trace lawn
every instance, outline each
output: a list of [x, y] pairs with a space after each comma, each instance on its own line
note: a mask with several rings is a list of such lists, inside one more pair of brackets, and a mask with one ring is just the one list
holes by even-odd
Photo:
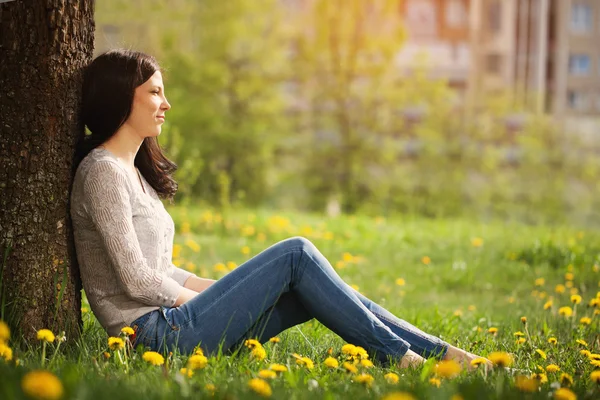
[[[508, 373], [500, 367], [488, 374], [480, 370], [469, 373], [463, 370], [454, 376], [451, 365], [436, 366], [432, 360], [419, 370], [403, 370], [358, 362], [361, 356], [325, 327], [314, 320], [281, 333], [273, 342], [264, 343], [265, 359], [245, 347], [236, 356], [192, 357], [166, 353], [164, 365], [154, 366], [142, 348], [128, 349], [110, 350], [107, 337], [84, 302], [84, 333], [75, 346], [60, 346], [58, 339], [45, 345], [44, 367], [58, 377], [27, 374], [42, 367], [43, 341], [21, 346], [11, 341], [0, 346], [0, 399], [26, 398], [22, 386], [54, 388], [66, 398], [90, 399], [211, 397], [227, 399], [259, 397], [272, 391], [272, 398], [408, 398], [470, 399], [493, 398], [600, 398], [600, 314], [600, 236], [597, 232], [562, 226], [550, 227], [450, 219], [436, 220], [408, 217], [393, 219], [347, 216], [329, 219], [317, 215], [240, 210], [220, 214], [213, 210], [169, 207], [177, 228], [172, 262], [201, 276], [217, 279], [277, 240], [299, 235], [311, 239], [348, 284], [402, 318], [454, 345], [484, 356], [497, 352], [507, 353], [520, 373]], [[287, 371], [271, 373], [259, 372], [277, 363]], [[12, 361], [1, 361], [8, 345], [12, 350]], [[355, 363], [358, 372], [348, 371], [343, 362]]]

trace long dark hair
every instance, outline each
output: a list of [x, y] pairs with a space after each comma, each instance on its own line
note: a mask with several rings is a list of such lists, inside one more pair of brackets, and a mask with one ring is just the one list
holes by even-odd
[[[74, 171], [89, 152], [103, 143], [115, 134], [128, 118], [131, 112], [135, 89], [144, 83], [157, 71], [161, 70], [155, 58], [144, 53], [125, 49], [114, 49], [101, 54], [88, 65], [84, 72], [82, 94], [82, 121], [92, 134], [82, 133], [77, 144], [74, 162]], [[177, 190], [178, 186], [172, 175], [178, 166], [164, 155], [156, 137], [145, 137], [134, 160], [135, 165], [161, 198], [167, 198], [171, 201]]]

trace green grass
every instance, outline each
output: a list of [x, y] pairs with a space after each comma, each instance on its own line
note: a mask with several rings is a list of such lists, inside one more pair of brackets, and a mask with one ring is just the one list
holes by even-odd
[[[155, 367], [143, 362], [141, 347], [127, 357], [129, 373], [114, 355], [105, 361], [103, 352], [108, 351], [106, 335], [91, 313], [84, 311], [85, 331], [75, 346], [63, 347], [55, 352], [55, 344], [48, 346], [46, 367], [60, 378], [65, 389], [65, 397], [87, 399], [210, 397], [205, 385], [209, 382], [217, 387], [213, 398], [258, 398], [247, 386], [248, 381], [272, 363], [286, 364], [289, 370], [270, 382], [275, 398], [380, 398], [393, 391], [411, 392], [416, 398], [450, 399], [456, 393], [467, 399], [494, 398], [547, 398], [563, 371], [575, 379], [571, 389], [580, 398], [599, 398], [600, 388], [589, 379], [594, 368], [580, 352], [583, 347], [575, 339], [584, 339], [592, 353], [600, 353], [599, 317], [587, 304], [599, 291], [600, 273], [594, 267], [600, 253], [600, 234], [569, 227], [529, 226], [496, 222], [483, 223], [465, 220], [430, 220], [408, 217], [392, 220], [376, 219], [358, 216], [329, 219], [316, 215], [293, 213], [276, 214], [266, 211], [231, 211], [224, 217], [203, 209], [186, 209], [173, 207], [168, 209], [177, 225], [176, 244], [181, 246], [175, 262], [203, 277], [218, 278], [226, 272], [215, 271], [215, 265], [231, 261], [238, 264], [275, 242], [290, 236], [300, 235], [311, 239], [349, 284], [357, 285], [359, 291], [400, 317], [453, 344], [484, 356], [494, 351], [505, 351], [514, 355], [515, 367], [533, 371], [552, 363], [562, 367], [559, 373], [549, 373], [539, 392], [527, 395], [516, 389], [513, 376], [502, 373], [463, 373], [457, 378], [443, 381], [439, 388], [430, 383], [431, 365], [415, 372], [377, 366], [366, 371], [375, 377], [374, 384], [368, 388], [352, 381], [352, 376], [340, 369], [332, 371], [322, 364], [330, 347], [338, 357], [344, 341], [314, 320], [280, 334], [281, 343], [266, 343], [267, 359], [262, 361], [251, 360], [245, 349], [235, 356], [210, 356], [208, 366], [187, 379], [177, 372], [187, 363], [187, 356], [175, 354], [167, 359], [168, 367]], [[14, 358], [10, 363], [0, 361], [0, 398], [24, 398], [20, 380], [29, 371], [41, 367], [41, 345], [31, 342], [25, 349], [13, 344]], [[564, 283], [569, 267], [574, 275], [573, 286], [583, 298], [572, 318], [558, 315], [558, 307], [571, 305], [569, 287], [563, 294], [555, 292], [555, 285]], [[296, 365], [292, 353], [310, 357], [316, 366], [310, 371]], [[529, 336], [526, 343], [517, 346], [513, 332], [527, 330]], [[398, 385], [388, 384], [382, 376], [391, 371], [401, 376]], [[584, 315], [593, 318], [590, 326], [578, 323]], [[542, 308], [550, 295], [554, 305], [548, 311]], [[201, 246], [197, 252], [186, 244], [187, 239]], [[544, 361], [534, 349], [544, 350], [548, 357]], [[549, 345], [548, 337], [557, 337], [558, 345]], [[479, 237], [484, 245], [477, 247], [471, 242]], [[542, 286], [534, 286], [536, 278], [545, 278]], [[499, 328], [496, 336], [488, 333], [489, 327]], [[338, 268], [345, 255], [351, 261]], [[520, 319], [523, 315], [528, 319], [526, 330]], [[242, 254], [243, 246], [248, 246], [250, 255]], [[398, 277], [406, 282], [402, 287], [396, 284]], [[431, 261], [427, 266], [422, 257], [429, 257]]]

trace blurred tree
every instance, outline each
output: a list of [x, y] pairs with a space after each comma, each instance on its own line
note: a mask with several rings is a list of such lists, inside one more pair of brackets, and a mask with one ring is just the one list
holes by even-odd
[[0, 209], [0, 250], [2, 254], [2, 268], [0, 272], [0, 318], [8, 321], [16, 332], [21, 332], [30, 340], [38, 329], [49, 328], [56, 332], [65, 331], [68, 339], [77, 338], [81, 322], [81, 286], [74, 249], [68, 203], [70, 186], [73, 176], [71, 165], [77, 138], [84, 129], [78, 118], [82, 68], [92, 59], [94, 24], [94, 0], [63, 1], [45, 0], [33, 2], [16, 1], [0, 4], [0, 76], [2, 120], [0, 127]]

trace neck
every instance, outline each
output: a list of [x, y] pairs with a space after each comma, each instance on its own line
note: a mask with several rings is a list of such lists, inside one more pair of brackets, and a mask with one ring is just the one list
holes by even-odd
[[135, 170], [135, 163], [134, 165], [135, 158], [143, 141], [136, 135], [127, 133], [127, 127], [124, 126], [100, 146], [108, 150], [127, 166], [134, 170]]

